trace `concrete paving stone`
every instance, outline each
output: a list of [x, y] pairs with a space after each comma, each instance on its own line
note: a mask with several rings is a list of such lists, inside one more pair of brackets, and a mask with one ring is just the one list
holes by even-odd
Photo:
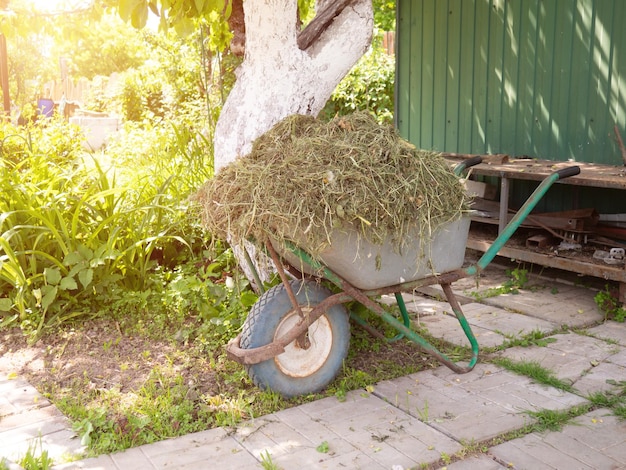
[[[506, 282], [510, 280], [510, 276], [506, 274], [506, 267], [500, 266], [496, 263], [492, 262], [477, 276], [466, 277], [455, 281], [452, 285], [454, 291], [459, 291], [467, 295], [469, 295], [474, 292], [483, 292], [489, 289], [501, 286]], [[471, 263], [471, 260], [467, 260]]]
[[28, 443], [33, 439], [50, 434], [65, 430], [69, 427], [67, 421], [56, 418], [50, 418], [48, 419], [39, 421], [10, 430], [0, 432], [0, 456], [7, 455], [5, 452], [12, 452], [17, 444], [22, 443]]
[[589, 371], [573, 384], [577, 392], [583, 396], [588, 396], [595, 392], [605, 392], [618, 391], [618, 386], [606, 381], [614, 381], [618, 382], [626, 380], [626, 367], [608, 362], [604, 362], [590, 369]]
[[[408, 376], [377, 384], [374, 393], [410, 414], [459, 441], [475, 441], [480, 442], [523, 427], [531, 421], [527, 411], [537, 411], [543, 409], [565, 409], [586, 402], [581, 397], [532, 383], [528, 378], [515, 375], [505, 370], [492, 365], [478, 364], [471, 373], [459, 375], [444, 367], [431, 371], [420, 372]], [[479, 386], [484, 381], [486, 388]]]
[[329, 444], [330, 452], [336, 453], [347, 453], [355, 450], [354, 447], [322, 423], [312, 418], [297, 407], [292, 408], [280, 411], [274, 414], [279, 420], [289, 426], [291, 436], [303, 436], [308, 443], [309, 447], [317, 448], [321, 443], [326, 442]]
[[502, 470], [506, 468], [491, 457], [487, 455], [479, 455], [463, 459], [452, 464], [440, 468], [440, 470]]
[[[475, 303], [463, 305], [463, 312], [478, 342], [480, 347], [495, 347], [500, 346], [507, 341], [509, 337], [515, 337], [535, 331], [551, 332], [558, 326], [550, 322], [521, 314], [508, 312], [502, 309]], [[448, 304], [443, 304], [439, 313], [420, 318], [419, 325], [425, 327], [433, 336], [442, 338], [451, 343], [464, 346], [469, 345], [468, 340], [451, 308]]]
[[481, 388], [483, 381], [489, 384], [493, 382], [493, 376], [499, 374], [504, 375], [502, 389], [517, 391], [517, 396], [524, 397], [525, 390], [530, 390], [540, 403], [529, 401], [535, 407], [541, 408], [546, 407], [550, 409], [561, 409], [576, 406], [585, 402], [585, 400], [573, 394], [535, 383], [527, 377], [518, 375], [494, 365], [486, 364], [478, 364], [473, 371], [467, 374], [457, 374], [444, 366], [433, 370], [433, 374], [444, 380], [459, 385], [462, 390], [475, 393], [480, 396], [487, 396], [494, 387]]
[[[268, 452], [273, 456], [285, 454], [291, 449], [295, 448], [301, 445], [296, 439], [288, 438], [273, 438], [271, 434], [275, 434], [278, 427], [284, 427], [274, 416], [268, 416], [255, 419], [253, 427], [247, 426], [239, 426], [235, 432], [234, 437], [237, 441], [243, 447], [256, 458], [260, 460], [262, 454]], [[267, 432], [263, 431], [265, 427], [273, 427]]]
[[[354, 449], [358, 449], [374, 461], [387, 468], [397, 464], [406, 468], [424, 463], [430, 464], [438, 461], [442, 452], [452, 454], [461, 449], [461, 445], [413, 417], [386, 402], [372, 395], [364, 397], [362, 392], [355, 391], [347, 394], [346, 401], [339, 403], [352, 412], [340, 413], [335, 399], [328, 403], [333, 407], [325, 413], [316, 405], [314, 413], [311, 407], [306, 411], [316, 417], [319, 422], [352, 445]], [[369, 403], [367, 409], [362, 406]], [[318, 403], [314, 402], [303, 407]]]
[[416, 465], [431, 464], [439, 460], [442, 453], [451, 454], [461, 450], [461, 445], [425, 424], [399, 411], [391, 422], [388, 415], [379, 416], [375, 415], [362, 416], [356, 419], [327, 424], [337, 432], [341, 432], [345, 439], [372, 459], [387, 468], [397, 465], [406, 468], [412, 467]]
[[210, 430], [191, 434], [146, 445], [113, 454], [55, 466], [52, 470], [117, 470], [136, 469], [201, 468], [209, 462], [217, 462], [225, 468], [253, 468], [258, 466], [259, 462], [242, 447], [236, 440], [229, 436], [225, 428], [216, 428]]
[[[115, 463], [113, 459], [110, 455], [102, 455], [100, 456], [63, 464], [54, 465], [51, 470], [122, 470]], [[140, 467], [138, 468], [147, 469], [152, 468], [149, 466]]]
[[111, 457], [116, 468], [123, 469], [154, 469], [158, 468], [151, 460], [147, 458], [140, 447], [129, 449], [123, 452], [112, 454]]
[[371, 459], [364, 453], [356, 449], [348, 453], [330, 454], [323, 454], [312, 448], [308, 448], [274, 458], [272, 458], [272, 462], [282, 469], [288, 470], [293, 469], [321, 469], [353, 468], [377, 470], [388, 468]]
[[598, 469], [613, 469], [616, 465], [616, 461], [605, 454], [585, 445], [585, 443], [568, 436], [566, 432], [558, 433], [551, 432], [541, 437], [544, 444], [553, 448], [559, 452], [579, 461], [591, 468]]
[[307, 468], [318, 469], [326, 469], [330, 470], [339, 469], [370, 470], [389, 470], [389, 468], [378, 463], [360, 451], [356, 450], [347, 454], [334, 456], [333, 458], [314, 464], [310, 467], [307, 465], [302, 465], [297, 461], [295, 466], [287, 467], [288, 466], [281, 467], [286, 470], [293, 469]]
[[[418, 324], [423, 327], [434, 337], [441, 338], [450, 343], [461, 346], [469, 346], [469, 341], [461, 327], [456, 317], [443, 314], [438, 314], [421, 318]], [[489, 330], [471, 325], [473, 333], [480, 347], [494, 347], [502, 345], [506, 340], [504, 336]]]
[[0, 344], [0, 379], [3, 379], [9, 376], [13, 376], [24, 367], [35, 370], [40, 370], [44, 368], [44, 360], [46, 353], [44, 348], [37, 349], [37, 348], [18, 349], [17, 351], [9, 350], [8, 351], [4, 349], [2, 344]]
[[609, 344], [602, 340], [574, 333], [567, 333], [550, 336], [556, 341], [542, 346], [518, 347], [510, 348], [500, 353], [500, 356], [519, 362], [536, 362], [545, 368], [551, 371], [560, 379], [575, 383], [597, 364], [615, 354], [616, 346]]
[[474, 303], [463, 306], [463, 310], [471, 325], [478, 326], [507, 335], [517, 336], [534, 331], [548, 332], [554, 330], [557, 325], [553, 322], [544, 320], [525, 314], [514, 313], [498, 308], [491, 306], [478, 303]]
[[[562, 432], [574, 438], [588, 446], [595, 449], [600, 452], [605, 452], [609, 449], [618, 447], [626, 451], [626, 421], [620, 419], [613, 414], [611, 410], [605, 409], [597, 409], [578, 417], [570, 424], [565, 427]], [[626, 464], [626, 457], [622, 463]]]
[[551, 336], [558, 341], [547, 344], [547, 347], [561, 352], [565, 354], [574, 354], [587, 357], [591, 360], [599, 361], [603, 360], [609, 356], [619, 352], [619, 348], [615, 345], [610, 344], [605, 341], [588, 336], [574, 333], [564, 333]]
[[304, 404], [299, 406], [299, 409], [310, 416], [314, 419], [322, 421], [340, 420], [366, 414], [377, 412], [381, 407], [384, 408], [388, 405], [371, 394], [358, 391], [354, 391], [347, 394], [345, 398], [341, 400], [335, 397], [330, 397]]
[[65, 429], [61, 429], [54, 432], [49, 432], [44, 435], [35, 434], [26, 438], [13, 439], [10, 441], [2, 441], [4, 436], [0, 436], [0, 458], [5, 457], [13, 461], [18, 461], [27, 454], [29, 450], [39, 451], [40, 449], [44, 449], [48, 452], [48, 456], [58, 463], [67, 461], [73, 456], [81, 457], [83, 449], [79, 440], [73, 438], [73, 433]]
[[[227, 437], [220, 440], [208, 442], [200, 446], [190, 448], [182, 446], [176, 451], [150, 457], [153, 466], [158, 469], [164, 469], [177, 468], [182, 469], [186, 468], [195, 469], [205, 466], [211, 462], [218, 463], [225, 468], [253, 468], [259, 466], [259, 462], [239, 444], [236, 440], [230, 437]], [[143, 468], [141, 467], [132, 467], [129, 465], [121, 465], [120, 461], [115, 461], [120, 468]]]
[[12, 380], [6, 380], [0, 381], [0, 393], [5, 401], [12, 405], [16, 410], [18, 412], [35, 408], [39, 408], [49, 406], [50, 402], [44, 397], [32, 386], [28, 382], [21, 378], [17, 378]]
[[4, 418], [18, 412], [18, 409], [9, 402], [0, 392], [0, 424]]
[[613, 355], [606, 358], [606, 361], [610, 363], [624, 367], [626, 367], [626, 348], [624, 348], [620, 346], [618, 352], [617, 352]]
[[589, 466], [565, 454], [542, 441], [541, 436], [534, 434], [530, 434], [525, 437], [507, 442], [490, 449], [490, 453], [507, 466], [507, 468], [518, 470], [567, 470], [571, 469], [582, 470], [594, 470], [594, 467]]
[[[314, 441], [305, 436], [307, 430], [303, 428], [301, 433], [279, 419], [270, 419], [259, 425], [253, 431], [236, 432], [233, 437], [253, 456], [260, 461], [266, 452], [272, 456], [273, 461], [283, 461], [295, 459], [295, 455], [306, 455], [308, 459], [316, 457], [312, 460], [317, 462], [326, 460], [336, 453], [347, 453], [358, 449], [351, 445], [330, 429], [326, 428], [322, 435]], [[319, 452], [315, 449], [325, 441], [330, 451], [332, 448], [332, 454]]]
[[516, 295], [502, 295], [482, 300], [484, 304], [511, 310], [551, 322], [557, 326], [565, 325], [580, 328], [596, 324], [603, 320], [603, 315], [599, 312], [595, 302], [588, 300], [589, 294], [568, 298], [564, 298], [562, 295], [548, 294], [539, 295], [535, 292]]
[[563, 427], [562, 431], [539, 434], [535, 433], [501, 444], [490, 449], [490, 453], [506, 465], [516, 469], [611, 469], [626, 468], [626, 423], [621, 422], [615, 417], [610, 414], [610, 410], [596, 410], [577, 418], [570, 424]]
[[167, 440], [134, 448], [111, 456], [116, 466], [121, 469], [138, 468], [153, 468], [157, 469], [178, 468], [199, 468], [209, 462], [218, 462], [226, 468], [251, 468], [258, 465], [258, 461], [251, 455], [233, 438], [229, 436], [224, 428], [215, 428], [209, 430], [186, 435], [179, 438]]
[[[435, 300], [431, 298], [413, 294], [403, 293], [402, 297], [408, 312], [418, 314], [416, 318], [423, 316], [433, 315], [449, 307], [448, 303], [444, 301]], [[380, 302], [387, 305], [396, 305], [397, 303], [394, 295], [386, 295], [381, 297]]]
[[626, 323], [622, 323], [611, 321], [607, 321], [603, 323], [587, 330], [590, 335], [603, 339], [614, 341], [623, 346], [626, 346]]
[[[481, 441], [494, 437], [499, 434], [523, 427], [529, 421], [528, 417], [508, 410], [504, 410], [496, 404], [477, 395], [466, 392], [462, 400], [457, 396], [450, 398], [448, 393], [453, 388], [441, 389], [433, 389], [418, 381], [407, 379], [382, 382], [376, 386], [375, 393], [385, 396], [391, 401], [396, 401], [398, 407], [435, 428], [459, 441]], [[489, 422], [489, 426], [484, 425]]]
[[49, 404], [48, 406], [24, 411], [3, 417], [0, 421], [0, 433], [8, 430], [17, 429], [23, 426], [27, 426], [37, 422], [57, 418], [65, 422], [65, 417], [57, 408]]

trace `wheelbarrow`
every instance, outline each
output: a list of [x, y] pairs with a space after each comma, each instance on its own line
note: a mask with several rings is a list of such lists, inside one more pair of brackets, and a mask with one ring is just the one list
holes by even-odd
[[[481, 258], [473, 265], [462, 268], [470, 222], [468, 215], [438, 228], [428, 240], [415, 240], [410, 251], [400, 254], [388, 246], [370, 246], [348, 233], [336, 242], [332, 237], [332, 248], [318, 257], [313, 257], [298, 245], [285, 241], [278, 250], [273, 243], [266, 243], [266, 251], [272, 259], [282, 282], [263, 293], [251, 309], [240, 334], [229, 342], [226, 348], [229, 358], [243, 364], [254, 383], [260, 388], [277, 392], [286, 398], [318, 392], [327, 386], [338, 374], [348, 353], [350, 338], [350, 318], [371, 332], [373, 328], [360, 316], [348, 313], [345, 304], [356, 300], [397, 332], [395, 339], [406, 338], [456, 373], [466, 373], [472, 370], [478, 361], [479, 345], [450, 285], [460, 279], [479, 274], [495, 257], [555, 181], [581, 173], [577, 165], [554, 172], [543, 180]], [[471, 346], [471, 358], [467, 364], [456, 363], [413, 329], [402, 295], [418, 288], [439, 284]], [[376, 299], [393, 293], [395, 297], [400, 314], [397, 318]], [[480, 156], [459, 163], [453, 170], [459, 178], [466, 169], [481, 162]], [[335, 286], [332, 291], [322, 284], [322, 280]], [[428, 260], [420, 267], [416, 267], [417, 259]]]

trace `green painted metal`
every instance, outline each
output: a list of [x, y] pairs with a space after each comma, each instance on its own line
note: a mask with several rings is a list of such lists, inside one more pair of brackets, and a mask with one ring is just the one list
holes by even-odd
[[[408, 314], [407, 308], [401, 293], [397, 292], [395, 294], [396, 302], [399, 308], [403, 322], [404, 326], [408, 328], [411, 328], [410, 318]], [[401, 339], [405, 336], [402, 332], [400, 332], [392, 338], [387, 341], [389, 342], [394, 342]]]
[[566, 160], [622, 165], [621, 154], [615, 139], [614, 126], [626, 137], [626, 0], [398, 0], [396, 100], [396, 123], [401, 135], [421, 148], [460, 153], [501, 153], [560, 161]]
[[466, 276], [472, 276], [476, 274], [481, 270], [485, 269], [512, 236], [522, 223], [532, 211], [540, 200], [544, 197], [555, 181], [566, 177], [573, 176], [580, 173], [580, 168], [576, 165], [563, 170], [555, 171], [543, 180], [513, 217], [494, 241], [477, 262], [476, 264], [468, 267], [464, 269]]
[[[479, 346], [469, 324], [466, 319], [456, 298], [449, 285], [442, 285], [447, 298], [471, 346], [472, 354], [468, 365], [464, 366], [456, 363], [445, 354], [440, 351], [432, 344], [412, 329], [410, 319], [403, 299], [399, 291], [395, 296], [402, 315], [402, 323], [383, 308], [379, 303], [368, 297], [366, 293], [351, 286], [332, 271], [315, 259], [308, 253], [290, 242], [285, 241], [285, 248], [311, 267], [325, 278], [377, 315], [399, 333], [391, 341], [405, 337], [416, 344], [429, 354], [452, 370], [458, 373], [466, 373], [473, 369], [478, 360]], [[368, 323], [361, 316], [350, 314], [352, 318], [359, 324], [369, 329]]]

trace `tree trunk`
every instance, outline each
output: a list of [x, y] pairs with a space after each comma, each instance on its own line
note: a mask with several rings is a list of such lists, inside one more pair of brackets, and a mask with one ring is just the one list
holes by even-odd
[[224, 106], [215, 130], [214, 146], [216, 171], [236, 158], [249, 152], [253, 141], [279, 121], [292, 114], [318, 115], [336, 86], [368, 48], [371, 42], [373, 22], [371, 0], [355, 0], [349, 3], [305, 50], [301, 50], [298, 45], [297, 0], [245, 0], [244, 6], [246, 41], [244, 60], [237, 72], [237, 81]]
[[[318, 1], [317, 11], [325, 14], [307, 33], [301, 42], [302, 50], [298, 44], [300, 34], [296, 0], [245, 0], [243, 4], [246, 34], [244, 60], [236, 72], [237, 80], [223, 108], [215, 130], [214, 144], [215, 172], [239, 156], [249, 153], [253, 141], [282, 119], [293, 114], [317, 115], [323, 108], [336, 86], [371, 45], [373, 14], [371, 0], [338, 0], [339, 7], [328, 1]], [[248, 251], [255, 264], [263, 282], [269, 279], [268, 261], [259, 261], [259, 257], [248, 245]], [[240, 247], [234, 247], [241, 267], [249, 280], [257, 286]]]

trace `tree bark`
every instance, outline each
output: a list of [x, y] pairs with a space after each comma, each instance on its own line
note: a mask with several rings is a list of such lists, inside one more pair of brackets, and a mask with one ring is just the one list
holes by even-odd
[[352, 0], [303, 51], [298, 45], [297, 0], [245, 0], [244, 5], [246, 44], [243, 62], [236, 72], [237, 81], [224, 106], [216, 127], [214, 141], [216, 171], [236, 158], [249, 152], [253, 141], [279, 121], [292, 114], [318, 115], [339, 82], [365, 52], [371, 43], [373, 20], [371, 0]]
[[[318, 2], [319, 16], [300, 34], [296, 0], [247, 0], [243, 2], [246, 33], [244, 59], [236, 72], [237, 80], [222, 110], [214, 135], [215, 172], [239, 156], [249, 153], [253, 141], [282, 119], [293, 114], [317, 115], [322, 109], [337, 85], [371, 44], [373, 17], [371, 0], [341, 0], [334, 2]], [[269, 280], [271, 262], [256, 252], [251, 244], [233, 247], [241, 268], [254, 287], [259, 289], [243, 251], [246, 248], [263, 282]]]

